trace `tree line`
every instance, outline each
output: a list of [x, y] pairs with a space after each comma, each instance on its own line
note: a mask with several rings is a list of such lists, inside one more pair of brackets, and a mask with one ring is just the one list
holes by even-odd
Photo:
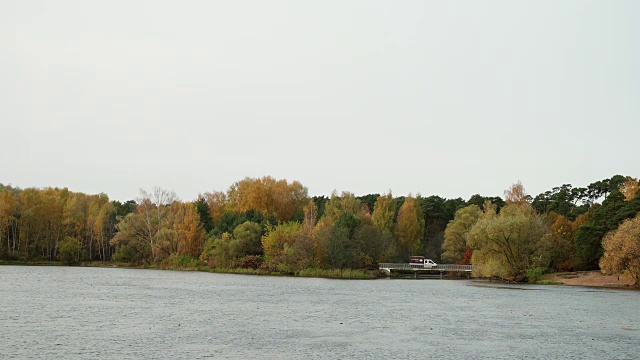
[[350, 192], [334, 193], [329, 196], [309, 196], [306, 188], [297, 181], [278, 180], [271, 177], [246, 178], [231, 185], [228, 190], [200, 194], [195, 201], [180, 201], [172, 191], [156, 188], [149, 192], [141, 190], [139, 198], [122, 203], [110, 200], [106, 194], [90, 195], [57, 188], [19, 188], [0, 185], [0, 259], [31, 261], [41, 260], [60, 261], [70, 264], [86, 261], [111, 261], [136, 265], [198, 266], [259, 269], [269, 272], [294, 273], [306, 269], [374, 269], [379, 262], [406, 262], [410, 255], [424, 255], [438, 262], [473, 263], [475, 275], [517, 280], [535, 277], [544, 272], [599, 269], [615, 273], [637, 271], [640, 254], [632, 254], [640, 241], [634, 233], [639, 221], [632, 221], [640, 211], [640, 202], [637, 179], [617, 175], [580, 188], [565, 184], [533, 197], [527, 194], [522, 183], [516, 183], [504, 193], [504, 197], [474, 195], [468, 199], [413, 195], [394, 197], [392, 193], [357, 196]]
[[481, 206], [473, 204], [460, 209], [445, 230], [442, 260], [465, 264], [473, 264], [475, 275], [513, 280], [535, 279], [546, 272], [561, 272], [577, 270], [601, 270], [614, 274], [629, 273], [638, 285], [640, 278], [640, 230], [637, 226], [640, 212], [640, 196], [637, 179], [618, 175], [592, 184], [585, 188], [574, 188], [567, 184], [534, 197], [527, 195], [523, 185], [519, 181], [504, 193], [506, 206], [499, 210], [493, 203], [487, 201]]

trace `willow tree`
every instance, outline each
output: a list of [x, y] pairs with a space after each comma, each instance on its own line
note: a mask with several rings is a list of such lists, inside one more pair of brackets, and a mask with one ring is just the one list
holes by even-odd
[[547, 233], [547, 225], [543, 218], [527, 203], [521, 204], [511, 203], [502, 209], [499, 215], [494, 217], [483, 217], [474, 225], [469, 234], [470, 245], [473, 250], [472, 261], [475, 274], [484, 277], [498, 277], [510, 280], [520, 280], [524, 279], [527, 268], [535, 263], [534, 255], [539, 243]]
[[445, 261], [457, 263], [463, 260], [465, 252], [469, 249], [468, 242], [468, 236], [472, 228], [481, 217], [483, 212], [477, 205], [471, 205], [457, 211], [453, 220], [448, 223], [444, 233], [444, 242], [442, 246], [444, 252], [442, 255], [443, 260]]

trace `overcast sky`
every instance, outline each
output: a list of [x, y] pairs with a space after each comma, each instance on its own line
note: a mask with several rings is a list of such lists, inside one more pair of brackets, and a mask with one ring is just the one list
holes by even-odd
[[268, 1], [2, 0], [0, 6], [0, 183], [23, 187], [62, 187], [91, 194], [102, 192], [119, 201], [137, 197], [139, 188], [158, 186], [174, 190], [184, 200], [192, 200], [201, 192], [227, 189], [235, 180], [266, 175], [300, 181], [312, 195], [329, 195], [334, 189], [362, 194], [393, 191], [394, 195], [413, 193], [468, 198], [471, 194], [499, 195], [519, 178], [532, 196], [567, 182], [579, 187], [616, 174], [639, 176], [638, 137], [640, 126], [640, 1], [326, 1]]

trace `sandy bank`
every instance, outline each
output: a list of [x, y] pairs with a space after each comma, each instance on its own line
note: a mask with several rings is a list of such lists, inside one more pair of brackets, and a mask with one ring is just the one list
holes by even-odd
[[629, 276], [605, 275], [598, 271], [579, 271], [577, 272], [571, 272], [550, 274], [545, 276], [544, 279], [562, 283], [566, 285], [583, 286], [614, 287], [629, 287], [633, 285], [633, 281]]

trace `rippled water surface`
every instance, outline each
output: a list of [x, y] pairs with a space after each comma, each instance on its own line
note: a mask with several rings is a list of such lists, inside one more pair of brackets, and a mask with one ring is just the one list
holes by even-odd
[[557, 286], [499, 285], [473, 281], [421, 280], [384, 280], [362, 281], [252, 276], [129, 269], [0, 266], [0, 358], [68, 359], [193, 358], [321, 359], [502, 358], [640, 359], [640, 292]]

